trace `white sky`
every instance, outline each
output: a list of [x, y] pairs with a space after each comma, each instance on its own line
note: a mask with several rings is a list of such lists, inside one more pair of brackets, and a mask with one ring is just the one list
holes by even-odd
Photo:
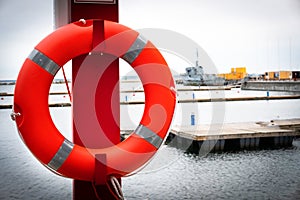
[[[133, 29], [152, 28], [162, 28], [177, 32], [193, 40], [206, 51], [215, 64], [219, 72], [229, 72], [231, 67], [246, 66], [249, 73], [260, 73], [272, 70], [300, 70], [300, 0], [181, 0], [119, 0], [119, 22]], [[0, 79], [16, 79], [21, 66], [25, 59], [37, 43], [53, 31], [53, 0], [0, 0], [0, 21], [1, 33], [0, 42], [1, 46], [0, 53]], [[180, 58], [164, 53], [171, 68], [182, 73], [189, 64]]]

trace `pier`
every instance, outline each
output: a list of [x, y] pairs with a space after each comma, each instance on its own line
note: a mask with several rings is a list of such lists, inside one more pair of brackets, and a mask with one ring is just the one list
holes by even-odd
[[[202, 87], [194, 88], [196, 87], [192, 88], [194, 87], [188, 88], [180, 88], [176, 89], [177, 92], [181, 92], [194, 91], [205, 91], [222, 90], [231, 90], [232, 88], [236, 88], [236, 86], [200, 86]], [[122, 93], [133, 93], [144, 92], [144, 90], [142, 89], [134, 89], [130, 90], [125, 90], [119, 91]]]
[[274, 91], [279, 91], [300, 92], [300, 81], [247, 81], [249, 82], [244, 82], [242, 85], [242, 89], [245, 90], [255, 90]]
[[[300, 95], [288, 95], [284, 96], [271, 96], [251, 97], [242, 97], [222, 98], [213, 98], [185, 99], [179, 100], [176, 102], [181, 103], [191, 103], [210, 102], [217, 102], [236, 101], [248, 101], [267, 100], [274, 100], [293, 99], [300, 99]], [[122, 101], [121, 100], [120, 105], [133, 105], [142, 104], [146, 103], [142, 100], [137, 100], [139, 101]], [[49, 103], [49, 107], [70, 107], [72, 103], [68, 103], [64, 102], [65, 103]], [[0, 109], [11, 109], [13, 105], [9, 104], [0, 104]], [[7, 95], [0, 95], [1, 96], [9, 96]]]
[[[275, 100], [294, 99], [300, 99], [300, 95], [287, 95], [283, 96], [268, 96], [250, 97], [236, 97], [212, 98], [205, 98], [187, 99], [180, 99], [176, 101], [179, 103], [192, 103], [211, 102], [217, 102], [236, 101], [248, 101], [267, 100]], [[144, 104], [144, 101], [140, 100], [136, 101], [123, 101], [119, 103], [122, 105], [129, 105], [140, 104]]]
[[292, 119], [288, 120], [272, 120], [269, 122], [259, 122], [237, 123], [205, 125], [191, 126], [176, 126], [171, 129], [166, 143], [174, 147], [185, 150], [192, 153], [199, 153], [200, 149], [210, 152], [214, 152], [233, 151], [247, 149], [254, 149], [277, 148], [292, 146], [292, 143], [295, 138], [300, 137], [300, 119]]

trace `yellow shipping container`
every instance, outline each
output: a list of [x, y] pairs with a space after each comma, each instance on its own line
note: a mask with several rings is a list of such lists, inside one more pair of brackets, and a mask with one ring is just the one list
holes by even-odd
[[227, 73], [225, 79], [228, 80], [234, 80], [238, 79], [236, 74], [232, 73], [228, 73], [228, 75]]
[[239, 67], [237, 68], [231, 68], [231, 72], [229, 73], [218, 74], [218, 76], [226, 79], [227, 80], [239, 80], [245, 78], [247, 74], [246, 71], [246, 67]]
[[268, 75], [269, 78], [267, 79], [272, 80], [278, 80], [279, 78], [279, 72], [268, 72], [267, 71]]
[[246, 67], [238, 67], [240, 68], [236, 68], [236, 73], [241, 73], [246, 74]]
[[273, 80], [287, 80], [292, 79], [292, 72], [290, 71], [278, 71], [274, 72], [275, 71], [271, 72], [266, 72], [265, 75], [266, 75], [266, 79]]
[[232, 74], [228, 73], [226, 74], [225, 75], [225, 80], [231, 80], [231, 76], [230, 75]]
[[292, 72], [290, 71], [280, 71], [279, 74], [279, 79], [282, 80], [288, 80], [292, 78]]
[[270, 80], [274, 79], [274, 72], [268, 72], [268, 79], [272, 79]]
[[242, 79], [243, 77], [243, 73], [237, 73], [236, 76], [237, 79]]

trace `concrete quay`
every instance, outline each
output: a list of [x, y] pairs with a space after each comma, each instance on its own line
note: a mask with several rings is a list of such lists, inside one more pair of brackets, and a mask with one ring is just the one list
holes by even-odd
[[244, 82], [241, 87], [244, 90], [256, 90], [273, 91], [277, 91], [296, 92], [300, 92], [300, 81], [246, 81], [248, 82]]

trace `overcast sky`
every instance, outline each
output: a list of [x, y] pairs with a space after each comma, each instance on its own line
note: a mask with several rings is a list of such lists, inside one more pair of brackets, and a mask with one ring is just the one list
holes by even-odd
[[[162, 28], [177, 32], [193, 40], [206, 51], [215, 64], [219, 72], [229, 72], [231, 67], [246, 66], [249, 73], [259, 73], [272, 70], [300, 70], [300, 0], [181, 0], [119, 0], [120, 23], [135, 29], [150, 28]], [[37, 43], [53, 31], [53, 0], [0, 0], [0, 19], [1, 33], [0, 42], [1, 46], [0, 59], [0, 79], [16, 79], [21, 66], [25, 59]], [[171, 68], [181, 72], [190, 64], [181, 59], [171, 55], [164, 54]]]

